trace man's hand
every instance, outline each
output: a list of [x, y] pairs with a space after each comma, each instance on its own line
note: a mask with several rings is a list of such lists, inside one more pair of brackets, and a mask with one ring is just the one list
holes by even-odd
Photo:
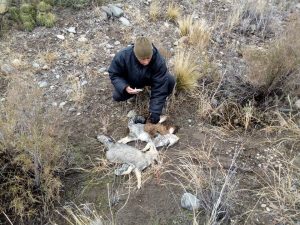
[[158, 123], [160, 119], [160, 115], [156, 113], [151, 113], [150, 118], [149, 119], [152, 124], [157, 124]]
[[137, 94], [142, 90], [140, 89], [134, 89], [129, 86], [127, 86], [125, 90], [126, 90], [127, 93], [132, 94]]

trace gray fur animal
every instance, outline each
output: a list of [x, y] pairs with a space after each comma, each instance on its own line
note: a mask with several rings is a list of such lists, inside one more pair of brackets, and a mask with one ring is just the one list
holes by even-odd
[[110, 162], [119, 163], [123, 163], [129, 165], [128, 170], [123, 172], [119, 175], [123, 175], [128, 174], [134, 171], [137, 178], [137, 186], [139, 190], [141, 187], [141, 172], [155, 161], [157, 161], [158, 156], [158, 152], [155, 147], [151, 146], [147, 152], [142, 152], [138, 149], [129, 145], [121, 143], [116, 143], [110, 138], [104, 135], [98, 135], [97, 138], [98, 141], [104, 144], [107, 149], [106, 157]]

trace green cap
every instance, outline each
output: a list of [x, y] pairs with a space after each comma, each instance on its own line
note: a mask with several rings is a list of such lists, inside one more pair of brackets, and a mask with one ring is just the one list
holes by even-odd
[[137, 36], [134, 46], [134, 50], [135, 56], [139, 59], [151, 58], [152, 54], [153, 54], [152, 49], [152, 44], [149, 39], [143, 36], [139, 36], [138, 38]]

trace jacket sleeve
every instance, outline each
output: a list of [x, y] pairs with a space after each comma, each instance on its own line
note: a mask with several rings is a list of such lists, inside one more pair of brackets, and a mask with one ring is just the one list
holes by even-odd
[[153, 75], [151, 79], [151, 91], [150, 104], [149, 109], [150, 113], [156, 113], [161, 114], [164, 105], [168, 94], [168, 83], [167, 68], [165, 62], [163, 61]]
[[118, 54], [113, 58], [113, 59], [110, 66], [108, 70], [109, 76], [113, 85], [115, 88], [119, 93], [123, 93], [125, 88], [128, 86], [128, 83], [124, 77], [125, 71], [125, 64], [123, 60], [122, 59], [122, 55]]

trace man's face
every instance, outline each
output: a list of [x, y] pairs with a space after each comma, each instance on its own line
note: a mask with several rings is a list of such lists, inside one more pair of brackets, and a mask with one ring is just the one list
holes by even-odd
[[142, 59], [138, 59], [139, 62], [144, 66], [146, 66], [150, 63], [152, 56], [147, 58]]

